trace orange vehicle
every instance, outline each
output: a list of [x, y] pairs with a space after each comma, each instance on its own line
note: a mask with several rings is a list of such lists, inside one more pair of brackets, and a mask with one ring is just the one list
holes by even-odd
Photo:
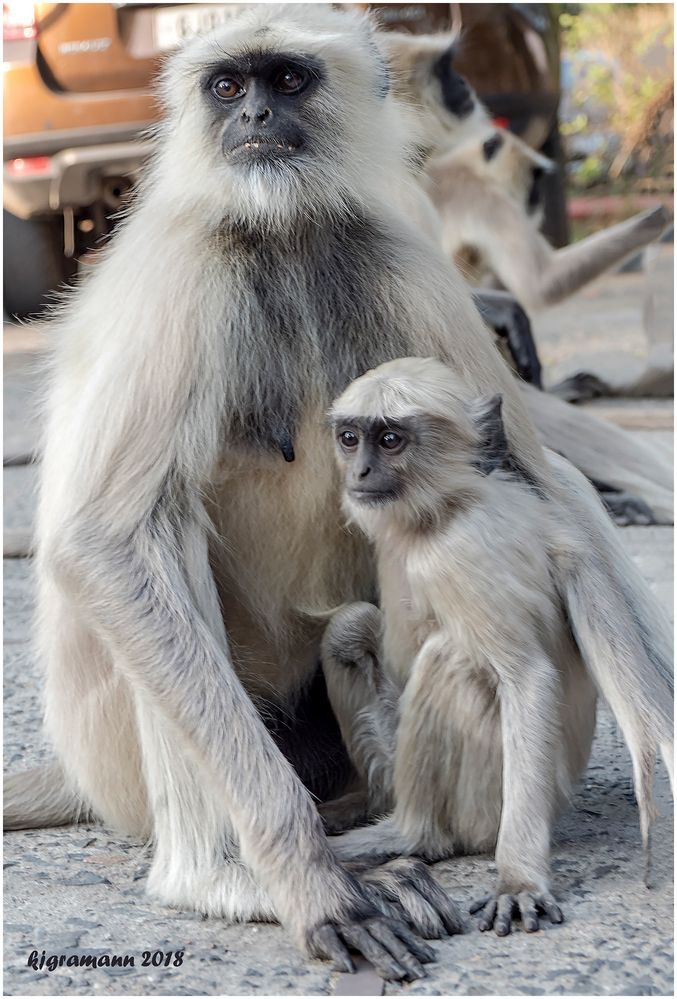
[[150, 141], [142, 132], [159, 114], [150, 85], [165, 52], [193, 32], [207, 30], [231, 17], [241, 5], [227, 4], [184, 5], [148, 4], [28, 3], [22, 0], [3, 3], [4, 55], [4, 302], [7, 313], [25, 315], [38, 309], [51, 290], [74, 272], [77, 258], [111, 229], [111, 220], [149, 152]]
[[[25, 315], [39, 310], [51, 290], [74, 273], [78, 258], [110, 232], [114, 218], [150, 150], [152, 141], [143, 132], [160, 115], [150, 86], [166, 52], [188, 36], [223, 23], [248, 4], [42, 3], [10, 0], [4, 4], [4, 305], [8, 314]], [[459, 65], [493, 113], [540, 148], [553, 134], [558, 99], [557, 48], [552, 39], [551, 19], [544, 4], [357, 4], [380, 8], [384, 26], [420, 32], [450, 27], [454, 16], [461, 19], [465, 41]]]

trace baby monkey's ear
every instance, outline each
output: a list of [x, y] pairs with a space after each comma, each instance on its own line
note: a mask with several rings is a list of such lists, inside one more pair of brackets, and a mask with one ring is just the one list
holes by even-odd
[[508, 445], [502, 415], [503, 398], [501, 394], [496, 394], [491, 396], [482, 396], [472, 402], [469, 407], [470, 415], [479, 434], [478, 454], [476, 464], [482, 473], [488, 475], [496, 469], [504, 465], [509, 456]]

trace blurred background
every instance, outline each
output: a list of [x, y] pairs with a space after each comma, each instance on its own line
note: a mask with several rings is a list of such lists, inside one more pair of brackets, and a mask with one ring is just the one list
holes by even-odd
[[[4, 317], [23, 317], [38, 312], [58, 285], [75, 275], [78, 265], [106, 241], [152, 146], [143, 131], [159, 117], [151, 83], [167, 52], [187, 36], [225, 22], [243, 4], [38, 4], [14, 0], [4, 3]], [[659, 201], [672, 208], [673, 176], [673, 9], [671, 4], [479, 4], [355, 4], [379, 9], [384, 26], [414, 32], [460, 29], [463, 42], [456, 68], [469, 79], [497, 121], [558, 162], [561, 169], [546, 181], [544, 232], [556, 247]]]

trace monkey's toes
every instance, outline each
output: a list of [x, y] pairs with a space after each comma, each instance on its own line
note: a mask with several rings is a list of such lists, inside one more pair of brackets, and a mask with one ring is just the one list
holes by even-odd
[[425, 939], [436, 939], [464, 932], [465, 925], [459, 908], [434, 879], [428, 867], [421, 860], [410, 858], [399, 858], [369, 872], [363, 878], [364, 887], [373, 893], [372, 900], [382, 911], [391, 912], [393, 905], [399, 915], [403, 916], [416, 932]]
[[362, 954], [371, 963], [378, 974], [386, 980], [411, 981], [425, 977], [423, 964], [434, 960], [435, 954], [426, 944], [418, 940], [401, 920], [380, 915], [323, 924], [309, 935], [309, 950], [312, 955], [333, 961], [334, 970], [353, 973], [355, 968], [349, 951]]
[[546, 892], [539, 894], [524, 891], [517, 894], [497, 893], [486, 896], [472, 903], [469, 910], [472, 914], [482, 912], [477, 927], [483, 932], [493, 928], [499, 937], [511, 933], [512, 924], [519, 918], [525, 931], [529, 933], [540, 930], [539, 913], [543, 914], [554, 924], [562, 923], [564, 918], [562, 911], [551, 894]]

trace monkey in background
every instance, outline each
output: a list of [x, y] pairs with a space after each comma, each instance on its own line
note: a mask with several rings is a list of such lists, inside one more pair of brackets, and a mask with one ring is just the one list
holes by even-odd
[[663, 207], [656, 207], [559, 250], [553, 249], [539, 232], [543, 212], [542, 179], [557, 166], [507, 130], [497, 129], [467, 81], [453, 70], [454, 50], [460, 40], [448, 33], [421, 35], [382, 31], [378, 37], [390, 62], [395, 92], [399, 98], [414, 105], [423, 117], [425, 140], [420, 147], [421, 180], [440, 216], [443, 248], [473, 283], [484, 283], [490, 274], [530, 312], [562, 300], [628, 256], [658, 238], [670, 219]]
[[[627, 557], [605, 551], [606, 536], [612, 530], [590, 486], [557, 455], [550, 460], [563, 492], [550, 496], [515, 460], [501, 419], [501, 395], [474, 397], [448, 366], [432, 358], [411, 358], [389, 361], [354, 381], [334, 403], [329, 414], [344, 486], [343, 510], [374, 544], [378, 568], [380, 610], [365, 602], [342, 608], [330, 622], [323, 640], [323, 663], [331, 699], [350, 752], [372, 795], [368, 810], [373, 816], [391, 804], [392, 817], [336, 839], [339, 855], [362, 855], [371, 862], [390, 855], [417, 854], [434, 861], [456, 853], [495, 850], [499, 884], [472, 911], [482, 910], [480, 928], [506, 934], [517, 914], [528, 932], [539, 928], [538, 912], [559, 923], [563, 916], [550, 891], [549, 851], [553, 822], [586, 764], [594, 732], [596, 687], [606, 696], [631, 750], [643, 843], [648, 858], [653, 772], [658, 746], [671, 772], [673, 745], [671, 635], [657, 604]], [[574, 568], [577, 558], [588, 559], [589, 581]]]
[[[577, 287], [660, 234], [666, 220], [662, 209], [640, 215], [562, 250], [553, 250], [537, 230], [541, 212], [540, 181], [552, 164], [510, 133], [494, 126], [466, 80], [453, 70], [455, 38], [449, 34], [418, 36], [382, 30], [376, 35], [390, 65], [393, 88], [401, 101], [414, 110], [420, 131], [412, 169], [435, 200], [428, 174], [435, 176], [438, 162], [458, 162], [459, 172], [444, 170], [439, 182], [450, 200], [437, 206], [438, 213], [425, 212], [418, 221], [430, 237], [445, 245], [451, 260], [463, 242], [458, 233], [479, 231], [489, 259], [497, 258], [496, 272], [512, 295], [485, 288], [475, 290], [476, 302], [487, 323], [499, 336], [500, 349], [521, 377], [532, 383], [519, 386], [543, 444], [565, 456], [594, 483], [616, 523], [673, 523], [673, 467], [657, 449], [616, 426], [534, 388], [540, 386], [540, 365], [524, 306], [547, 290]], [[468, 272], [469, 262], [479, 260], [470, 240], [470, 252], [462, 252], [461, 266]], [[515, 282], [507, 279], [514, 270], [519, 272]], [[494, 220], [505, 219], [498, 229]], [[505, 240], [515, 241], [508, 250]]]

